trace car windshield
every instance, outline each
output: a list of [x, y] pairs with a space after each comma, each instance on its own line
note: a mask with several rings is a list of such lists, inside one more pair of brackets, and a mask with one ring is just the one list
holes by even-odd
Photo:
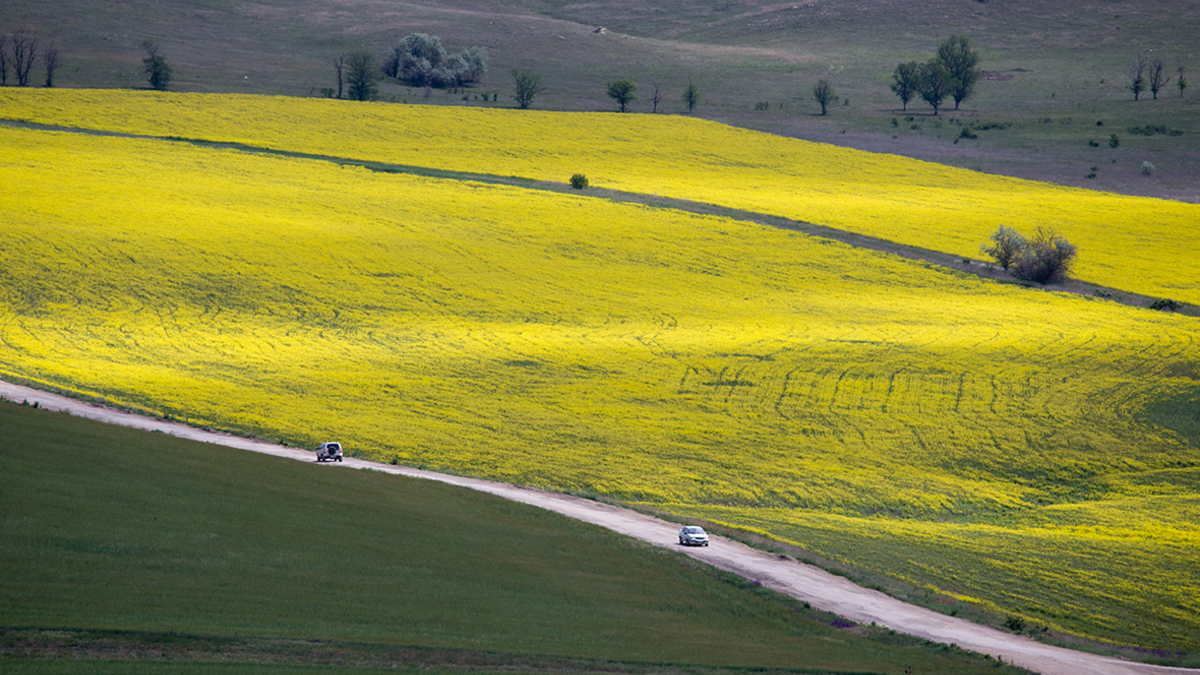
[[690, 534], [701, 534], [705, 531], [700, 527], [694, 526], [684, 527], [684, 532]]

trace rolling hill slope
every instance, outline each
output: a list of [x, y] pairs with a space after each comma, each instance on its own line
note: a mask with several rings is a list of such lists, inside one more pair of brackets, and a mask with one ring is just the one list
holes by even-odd
[[0, 254], [0, 371], [13, 376], [161, 414], [304, 444], [336, 435], [365, 456], [611, 497], [760, 530], [942, 597], [947, 612], [984, 607], [1067, 632], [1123, 644], [1190, 650], [1196, 642], [1195, 491], [1198, 452], [1165, 416], [1146, 421], [1160, 403], [1194, 395], [1199, 357], [1195, 320], [1013, 287], [752, 223], [509, 187], [377, 173], [320, 162], [199, 148], [168, 142], [0, 128], [5, 154], [0, 204], [10, 229]]

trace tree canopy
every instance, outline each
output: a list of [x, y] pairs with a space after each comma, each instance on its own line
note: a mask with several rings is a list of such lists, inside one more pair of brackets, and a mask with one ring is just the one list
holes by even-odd
[[438, 36], [422, 33], [405, 35], [383, 66], [384, 73], [390, 77], [394, 77], [410, 86], [426, 86], [439, 88], [456, 87], [477, 81], [487, 72], [488, 50], [481, 46], [464, 48], [459, 54], [448, 55]]

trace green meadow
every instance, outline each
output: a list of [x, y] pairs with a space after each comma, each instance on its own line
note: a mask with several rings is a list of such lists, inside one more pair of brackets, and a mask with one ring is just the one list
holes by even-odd
[[[532, 654], [567, 672], [612, 669], [601, 662], [616, 661], [633, 668], [783, 669], [804, 672], [901, 672], [910, 665], [922, 673], [996, 672], [994, 662], [924, 644], [901, 645], [886, 632], [841, 627], [837, 619], [665, 552], [563, 517], [463, 489], [371, 472], [337, 470], [117, 427], [9, 403], [0, 404], [1, 459], [7, 467], [0, 481], [0, 567], [15, 572], [0, 579], [5, 672], [106, 672], [103, 665], [11, 660], [22, 635], [44, 650], [80, 631], [123, 640], [127, 652], [154, 647], [206, 654], [219, 661], [224, 647], [245, 646], [249, 665], [230, 668], [229, 672], [293, 672], [251, 665], [275, 653], [264, 640], [318, 641], [327, 650], [387, 657], [389, 647], [407, 647], [406, 658], [435, 668], [461, 661], [476, 670], [530, 667]], [[191, 672], [188, 665], [144, 663], [137, 672]], [[321, 656], [304, 653], [294, 672], [323, 672], [306, 668]], [[574, 667], [555, 657], [582, 659]]]

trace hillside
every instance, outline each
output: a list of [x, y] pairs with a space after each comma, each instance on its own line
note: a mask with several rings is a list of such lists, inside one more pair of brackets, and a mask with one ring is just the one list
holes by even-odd
[[[633, 111], [649, 113], [654, 85], [660, 86], [663, 111], [681, 114], [680, 94], [690, 76], [702, 90], [698, 116], [778, 134], [915, 157], [988, 172], [1107, 191], [1200, 201], [1200, 117], [1195, 84], [1180, 96], [1173, 82], [1154, 100], [1134, 101], [1126, 89], [1129, 66], [1138, 55], [1163, 58], [1170, 73], [1182, 64], [1194, 83], [1200, 70], [1200, 1], [1097, 0], [1060, 6], [1026, 0], [1003, 2], [944, 0], [921, 3], [851, 0], [781, 3], [764, 0], [682, 0], [664, 3], [459, 0], [449, 2], [357, 0], [332, 6], [307, 0], [201, 3], [167, 0], [151, 5], [36, 0], [0, 5], [0, 32], [26, 26], [56, 40], [65, 60], [56, 82], [59, 87], [143, 87], [139, 45], [148, 38], [160, 45], [175, 70], [175, 90], [314, 96], [334, 82], [332, 59], [340, 52], [362, 48], [383, 56], [408, 32], [437, 33], [453, 51], [472, 44], [489, 48], [492, 67], [482, 83], [464, 94], [412, 90], [393, 82], [382, 85], [384, 100], [438, 105], [512, 107], [510, 68], [536, 68], [549, 89], [534, 106], [552, 110], [615, 111], [604, 91], [606, 81], [627, 76], [640, 84]], [[930, 58], [939, 41], [955, 33], [970, 37], [990, 75], [961, 109], [933, 118], [927, 105], [914, 101], [905, 113], [887, 86], [897, 63]], [[840, 101], [829, 117], [820, 117], [810, 89], [820, 77], [833, 81]], [[974, 127], [978, 138], [955, 143], [964, 125]], [[1139, 135], [1149, 127], [1179, 134]], [[1147, 160], [1157, 169], [1148, 177], [1139, 170]], [[1117, 150], [1106, 144], [1114, 132], [1121, 138]], [[500, 100], [483, 105], [481, 94], [497, 95]]]
[[744, 673], [901, 672], [907, 666], [924, 673], [1017, 672], [997, 669], [994, 661], [862, 628], [837, 627], [835, 618], [589, 525], [467, 490], [372, 472], [331, 469], [117, 427], [4, 402], [0, 404], [0, 428], [6, 435], [0, 456], [10, 468], [1, 479], [0, 560], [9, 571], [0, 581], [4, 610], [0, 647], [6, 673], [148, 672], [314, 673], [435, 672], [614, 673], [693, 672], [722, 675]]
[[11, 376], [150, 412], [304, 445], [335, 435], [363, 456], [614, 498], [770, 534], [900, 587], [917, 589], [946, 612], [1021, 616], [1029, 625], [1122, 644], [1187, 651], [1196, 644], [1195, 498], [1196, 446], [1188, 438], [1197, 372], [1196, 320], [1092, 299], [1032, 291], [762, 225], [569, 194], [344, 167], [324, 161], [205, 148], [168, 141], [3, 128], [7, 176], [0, 184], [9, 245], [2, 249], [1, 372]]

